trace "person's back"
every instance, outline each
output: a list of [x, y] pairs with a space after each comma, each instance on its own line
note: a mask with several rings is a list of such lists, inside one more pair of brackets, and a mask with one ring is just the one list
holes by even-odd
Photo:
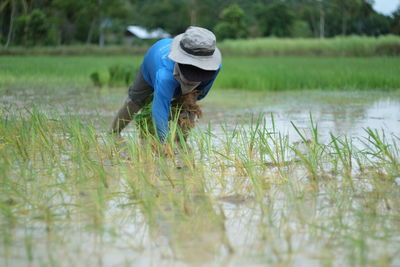
[[[171, 80], [174, 76], [172, 75], [175, 63], [168, 57], [171, 48], [171, 44], [173, 39], [163, 39], [158, 41], [149, 49], [144, 58], [142, 65], [142, 73], [144, 78], [151, 86], [155, 87], [156, 77], [157, 74], [160, 69], [164, 69], [168, 71], [163, 73], [170, 73]], [[178, 82], [175, 84], [178, 86]]]

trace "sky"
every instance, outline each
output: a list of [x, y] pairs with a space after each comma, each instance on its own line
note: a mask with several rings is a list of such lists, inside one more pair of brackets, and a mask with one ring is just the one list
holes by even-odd
[[400, 0], [375, 0], [374, 9], [378, 12], [387, 15], [391, 14], [400, 4]]

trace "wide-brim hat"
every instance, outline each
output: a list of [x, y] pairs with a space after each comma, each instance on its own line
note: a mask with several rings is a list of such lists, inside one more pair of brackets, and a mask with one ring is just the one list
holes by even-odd
[[183, 33], [176, 36], [173, 40], [170, 53], [169, 58], [175, 62], [186, 65], [191, 65], [203, 70], [212, 71], [217, 71], [221, 63], [221, 55], [220, 51], [216, 46], [216, 37], [212, 32], [204, 28], [191, 26]]

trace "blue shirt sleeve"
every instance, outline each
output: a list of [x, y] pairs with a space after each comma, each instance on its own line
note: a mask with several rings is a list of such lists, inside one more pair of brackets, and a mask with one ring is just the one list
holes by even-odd
[[177, 86], [177, 82], [173, 79], [167, 78], [170, 76], [165, 69], [160, 69], [156, 74], [156, 79], [154, 85], [154, 97], [152, 107], [152, 119], [155, 124], [157, 132], [159, 139], [163, 142], [169, 130], [168, 124], [168, 120], [170, 113], [171, 101], [173, 97], [175, 89]]

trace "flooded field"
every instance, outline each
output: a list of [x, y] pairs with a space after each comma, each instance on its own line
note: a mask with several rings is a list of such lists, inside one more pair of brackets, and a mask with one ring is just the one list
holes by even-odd
[[321, 91], [253, 92], [230, 90], [214, 90], [203, 103], [203, 116], [183, 149], [170, 142], [171, 154], [163, 155], [151, 139], [139, 141], [133, 123], [119, 140], [107, 134], [111, 120], [125, 96], [122, 91], [98, 90], [72, 90], [48, 93], [31, 90], [7, 91], [1, 96], [0, 147], [1, 176], [0, 199], [0, 266], [182, 266], [193, 265], [216, 266], [329, 266], [333, 265], [360, 266], [400, 266], [400, 91], [377, 91], [325, 92]]
[[211, 112], [205, 112], [206, 122], [211, 121], [213, 125], [228, 122], [228, 124], [247, 123], [261, 114], [269, 120], [274, 117], [278, 131], [287, 134], [292, 138], [299, 138], [291, 122], [300, 128], [310, 129], [310, 114], [318, 125], [320, 136], [325, 137], [332, 133], [336, 135], [342, 135], [359, 136], [365, 133], [364, 128], [383, 129], [389, 134], [400, 134], [400, 91], [388, 92], [372, 91], [364, 92], [358, 91], [345, 92], [301, 91], [269, 93], [264, 93], [236, 91], [226, 91], [223, 96], [232, 95], [229, 99], [231, 103], [226, 103], [216, 95], [217, 100], [210, 99], [206, 104], [206, 108], [210, 108]]

